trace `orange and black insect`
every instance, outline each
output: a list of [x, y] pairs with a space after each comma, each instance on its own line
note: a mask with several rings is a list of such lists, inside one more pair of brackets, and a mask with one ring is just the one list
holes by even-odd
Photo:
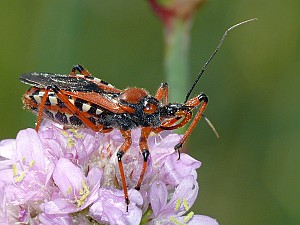
[[135, 128], [141, 128], [141, 134], [139, 142], [140, 150], [144, 160], [142, 170], [137, 184], [135, 189], [140, 189], [147, 166], [147, 161], [150, 154], [147, 141], [151, 131], [157, 134], [164, 130], [173, 130], [184, 126], [192, 119], [192, 111], [198, 107], [197, 112], [180, 142], [174, 148], [178, 152], [202, 116], [208, 104], [208, 97], [203, 93], [189, 99], [191, 93], [209, 63], [219, 49], [227, 33], [235, 27], [249, 21], [245, 21], [228, 29], [223, 36], [218, 46], [207, 62], [202, 68], [192, 87], [188, 93], [184, 103], [168, 103], [168, 87], [167, 83], [162, 83], [153, 97], [145, 89], [132, 87], [122, 90], [116, 88], [107, 82], [91, 76], [91, 74], [80, 65], [74, 66], [70, 74], [66, 75], [34, 72], [22, 74], [20, 80], [23, 82], [32, 86], [24, 95], [23, 100], [25, 107], [37, 114], [37, 119], [36, 130], [38, 131], [42, 118], [46, 117], [67, 127], [88, 127], [94, 131], [106, 133], [116, 129], [120, 130], [123, 137], [124, 141], [117, 153], [118, 163], [121, 176], [127, 210], [128, 210], [129, 200], [128, 193], [122, 161], [122, 157], [131, 146], [131, 130]]
[[[183, 104], [173, 103], [168, 103], [168, 85], [163, 82], [153, 97], [146, 90], [138, 88], [129, 88], [122, 90], [116, 88], [104, 81], [93, 77], [80, 65], [73, 66], [72, 72], [68, 75], [45, 73], [30, 73], [22, 74], [20, 80], [23, 82], [32, 86], [24, 95], [23, 100], [25, 107], [37, 114], [37, 121], [36, 130], [38, 131], [42, 118], [46, 117], [67, 127], [88, 127], [97, 132], [109, 132], [115, 129], [119, 129], [124, 139], [124, 141], [117, 153], [118, 162], [127, 206], [129, 202], [128, 194], [122, 162], [122, 157], [131, 146], [131, 129], [141, 127], [141, 135], [139, 144], [141, 153], [143, 156], [144, 162], [139, 180], [135, 189], [140, 189], [146, 169], [148, 157], [150, 153], [148, 147], [147, 140], [151, 132], [158, 133], [164, 130], [171, 130], [179, 128], [185, 125], [192, 117], [192, 110], [197, 106], [201, 105], [200, 109], [186, 133], [180, 142], [175, 147], [176, 151], [180, 148], [199, 120], [206, 107], [208, 100], [207, 96], [202, 93]], [[80, 74], [75, 74], [77, 70]]]

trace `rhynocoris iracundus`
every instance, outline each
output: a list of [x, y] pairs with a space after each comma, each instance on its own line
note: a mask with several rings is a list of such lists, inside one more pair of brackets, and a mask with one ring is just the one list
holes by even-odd
[[27, 73], [21, 75], [20, 81], [32, 86], [25, 94], [23, 98], [23, 102], [26, 108], [37, 114], [37, 118], [36, 131], [38, 131], [42, 118], [48, 118], [67, 127], [88, 127], [94, 131], [99, 132], [106, 133], [115, 129], [119, 129], [124, 139], [123, 143], [117, 152], [118, 163], [121, 176], [127, 210], [128, 210], [129, 200], [128, 193], [122, 161], [122, 157], [131, 146], [131, 130], [135, 128], [141, 128], [141, 134], [139, 142], [140, 150], [144, 161], [141, 173], [136, 187], [139, 191], [147, 166], [147, 161], [150, 154], [147, 142], [149, 136], [152, 132], [157, 134], [164, 130], [173, 130], [182, 127], [190, 121], [192, 117], [192, 112], [196, 107], [200, 106], [194, 118], [179, 143], [173, 147], [178, 152], [202, 116], [206, 108], [208, 101], [208, 97], [203, 93], [189, 99], [191, 93], [207, 66], [219, 49], [223, 42], [227, 33], [238, 26], [256, 19], [251, 19], [232, 26], [225, 32], [216, 49], [202, 68], [187, 95], [184, 103], [168, 103], [168, 87], [167, 83], [162, 83], [153, 97], [145, 89], [132, 87], [121, 90], [104, 81], [94, 77], [80, 65], [74, 66], [70, 74], [66, 75], [39, 72]]

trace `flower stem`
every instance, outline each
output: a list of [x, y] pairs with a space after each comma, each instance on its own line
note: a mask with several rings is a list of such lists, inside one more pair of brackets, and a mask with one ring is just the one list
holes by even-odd
[[165, 30], [164, 35], [166, 48], [165, 51], [165, 63], [166, 79], [170, 87], [169, 92], [169, 100], [174, 102], [183, 102], [188, 91], [189, 75], [188, 77], [189, 69], [188, 60], [190, 37], [190, 33], [191, 23], [190, 19], [173, 18], [169, 26], [165, 26]]

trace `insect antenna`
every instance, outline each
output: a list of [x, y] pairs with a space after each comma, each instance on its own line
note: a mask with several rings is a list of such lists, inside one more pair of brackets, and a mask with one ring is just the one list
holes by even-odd
[[220, 137], [219, 134], [214, 126], [210, 120], [202, 113], [202, 116], [205, 120], [216, 136], [218, 139]]
[[225, 38], [230, 31], [239, 26], [243, 24], [257, 20], [257, 18], [253, 18], [248, 20], [247, 20], [234, 25], [226, 30], [221, 39], [217, 47], [213, 53], [211, 55], [207, 61], [201, 69], [198, 75], [191, 88], [187, 94], [185, 100], [184, 104], [185, 103], [188, 101], [189, 97], [191, 94], [194, 88], [198, 82], [200, 78], [206, 69], [206, 68], [211, 61], [214, 57], [220, 48]]

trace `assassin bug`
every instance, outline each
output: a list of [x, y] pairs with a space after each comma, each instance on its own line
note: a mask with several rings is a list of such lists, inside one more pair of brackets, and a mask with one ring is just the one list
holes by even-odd
[[164, 130], [173, 130], [181, 127], [188, 123], [192, 117], [192, 111], [199, 106], [199, 108], [191, 123], [180, 142], [174, 148], [178, 152], [202, 116], [208, 104], [208, 97], [203, 93], [189, 99], [191, 93], [207, 66], [219, 49], [222, 44], [227, 33], [237, 26], [255, 20], [251, 19], [238, 24], [230, 28], [225, 32], [216, 49], [202, 68], [191, 88], [187, 95], [184, 103], [168, 103], [168, 87], [167, 83], [162, 83], [153, 97], [144, 89], [132, 87], [122, 90], [116, 88], [107, 82], [91, 76], [91, 74], [80, 65], [74, 66], [70, 74], [66, 75], [39, 72], [27, 73], [21, 75], [20, 81], [33, 86], [24, 94], [23, 101], [25, 107], [37, 114], [37, 119], [36, 130], [38, 131], [42, 118], [46, 117], [67, 127], [88, 127], [94, 131], [106, 133], [119, 128], [124, 141], [117, 153], [118, 163], [128, 212], [129, 198], [122, 161], [122, 157], [131, 146], [131, 130], [138, 127], [142, 128], [139, 142], [140, 150], [144, 161], [140, 177], [135, 189], [140, 189], [147, 166], [147, 161], [150, 154], [147, 142], [150, 133], [153, 132], [157, 134]]

